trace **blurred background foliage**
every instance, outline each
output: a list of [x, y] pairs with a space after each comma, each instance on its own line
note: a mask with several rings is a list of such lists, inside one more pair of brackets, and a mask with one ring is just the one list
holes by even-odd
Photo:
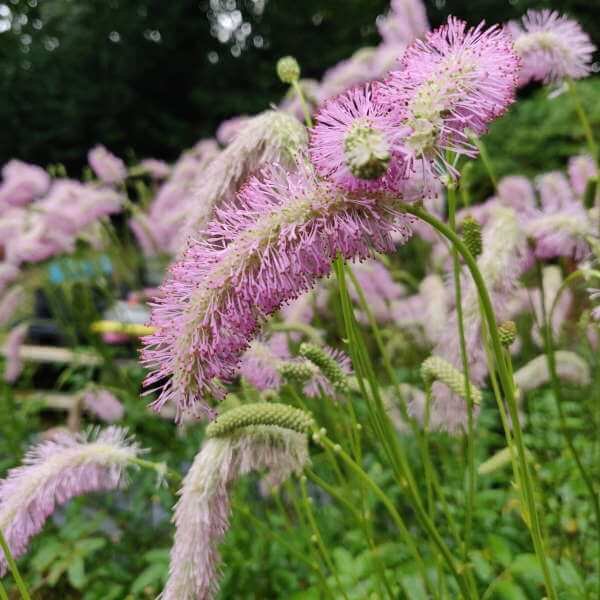
[[[0, 5], [0, 114], [4, 132], [0, 139], [0, 164], [14, 157], [39, 164], [64, 163], [71, 174], [77, 174], [84, 163], [88, 148], [101, 142], [116, 153], [130, 159], [148, 156], [172, 160], [202, 137], [211, 136], [219, 122], [234, 115], [257, 112], [280, 99], [286, 89], [273, 74], [276, 60], [285, 53], [298, 57], [305, 77], [319, 78], [327, 68], [350, 55], [359, 47], [379, 43], [375, 20], [387, 11], [389, 3], [385, 0], [180, 0], [171, 3], [158, 0], [5, 0]], [[427, 0], [430, 22], [436, 27], [450, 12], [475, 24], [485, 17], [488, 24], [518, 17], [531, 7], [550, 7], [574, 15], [600, 46], [600, 23], [597, 0]], [[508, 151], [505, 160], [521, 161], [536, 170], [540, 164], [548, 164], [542, 152], [548, 137], [558, 136], [566, 145], [559, 155], [570, 155], [574, 137], [564, 130], [568, 121], [562, 112], [541, 107], [553, 116], [537, 137], [510, 124], [510, 136], [498, 124], [496, 138]], [[539, 121], [535, 106], [523, 105], [517, 109], [516, 122]], [[600, 92], [591, 86], [591, 104], [598, 104]]]

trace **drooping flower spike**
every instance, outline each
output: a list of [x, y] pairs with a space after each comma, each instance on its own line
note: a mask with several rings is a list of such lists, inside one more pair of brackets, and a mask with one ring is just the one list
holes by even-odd
[[577, 22], [555, 11], [547, 10], [537, 11], [529, 10], [520, 22], [512, 21], [508, 23], [507, 28], [514, 38], [514, 48], [523, 61], [519, 82], [521, 86], [531, 81], [541, 81], [547, 83], [558, 81], [568, 78], [577, 79], [590, 75], [592, 64], [592, 57], [595, 47], [588, 36]]
[[[80, 434], [60, 433], [51, 440], [32, 447], [26, 455], [22, 466], [12, 469], [4, 480], [0, 481], [0, 527], [14, 557], [21, 556], [26, 550], [30, 539], [41, 530], [46, 520], [56, 508], [76, 496], [96, 491], [118, 489], [125, 481], [124, 472], [130, 461], [138, 456], [140, 449], [127, 435], [126, 430], [111, 427], [99, 433]], [[6, 572], [7, 565], [4, 555], [0, 552], [0, 576]]]
[[368, 83], [362, 86], [356, 87], [328, 101], [316, 116], [316, 124], [312, 132], [310, 143], [310, 157], [319, 174], [345, 189], [353, 191], [358, 190], [374, 191], [393, 188], [394, 181], [404, 174], [405, 169], [401, 141], [403, 132], [408, 133], [408, 128], [403, 130], [393, 126], [387, 108], [374, 102], [373, 97], [376, 84]]
[[410, 132], [405, 139], [406, 150], [410, 153], [412, 168], [424, 174], [454, 171], [445, 156], [446, 150], [475, 157], [477, 149], [469, 138], [470, 132], [479, 135], [485, 132], [489, 123], [501, 115], [514, 100], [519, 68], [519, 60], [512, 47], [512, 40], [508, 34], [496, 26], [484, 30], [484, 24], [468, 29], [466, 23], [450, 16], [447, 24], [428, 34], [425, 40], [416, 40], [406, 51], [401, 60], [399, 70], [393, 71], [383, 85], [377, 88], [376, 99], [390, 109], [397, 128], [409, 128]]
[[307, 435], [313, 425], [312, 417], [303, 411], [281, 404], [258, 403], [244, 405], [226, 412], [207, 428], [207, 441], [195, 458], [179, 493], [180, 498], [175, 508], [176, 533], [172, 549], [168, 581], [161, 595], [161, 600], [209, 600], [215, 597], [218, 590], [220, 560], [218, 545], [229, 527], [230, 505], [230, 488], [240, 476], [252, 471], [267, 469], [268, 482], [272, 488], [282, 483], [293, 473], [299, 474], [309, 461]]
[[154, 404], [158, 410], [167, 402], [174, 402], [179, 410], [213, 416], [213, 412], [203, 400], [206, 395], [218, 393], [217, 379], [228, 380], [236, 374], [239, 358], [257, 332], [266, 317], [313, 286], [317, 279], [330, 273], [332, 260], [339, 254], [348, 259], [368, 257], [373, 250], [385, 252], [394, 249], [390, 234], [395, 230], [406, 240], [410, 235], [410, 218], [395, 209], [397, 199], [385, 196], [368, 197], [358, 194], [341, 193], [336, 187], [320, 181], [307, 166], [300, 166], [296, 172], [287, 175], [280, 166], [266, 169], [260, 178], [252, 178], [232, 206], [222, 208], [199, 240], [192, 242], [181, 261], [173, 266], [152, 308], [151, 325], [156, 328], [155, 333], [145, 338], [142, 360], [152, 370], [145, 383], [159, 387], [160, 395]]

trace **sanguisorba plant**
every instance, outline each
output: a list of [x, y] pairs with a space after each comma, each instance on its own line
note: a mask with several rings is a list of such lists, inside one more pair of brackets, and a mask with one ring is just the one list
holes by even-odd
[[[164, 599], [212, 599], [219, 589], [219, 544], [229, 525], [231, 488], [239, 475], [266, 469], [265, 487], [271, 488], [306, 470], [311, 479], [350, 509], [372, 549], [374, 536], [363, 499], [372, 494], [381, 502], [414, 562], [428, 597], [480, 598], [480, 591], [469, 562], [476, 492], [473, 446], [477, 416], [487, 377], [491, 383], [512, 463], [521, 517], [529, 532], [548, 598], [558, 600], [557, 583], [551, 567], [537, 488], [528, 459], [520, 423], [517, 383], [522, 390], [570, 371], [554, 361], [568, 362], [566, 354], [553, 355], [551, 314], [547, 316], [543, 280], [540, 285], [540, 309], [549, 365], [541, 375], [520, 371], [514, 377], [509, 349], [516, 336], [505, 301], [522, 271], [548, 252], [568, 247], [581, 208], [544, 206], [527, 214], [529, 245], [519, 224], [519, 207], [501, 202], [490, 210], [493, 225], [483, 232], [475, 218], [463, 220], [463, 235], [458, 235], [456, 192], [465, 163], [482, 151], [481, 135], [514, 101], [518, 86], [532, 80], [552, 83], [589, 74], [593, 47], [577, 24], [552, 12], [530, 13], [520, 25], [471, 28], [456, 18], [398, 52], [399, 63], [382, 79], [358, 85], [324, 102], [314, 116], [301, 88], [299, 65], [288, 56], [278, 64], [278, 76], [297, 93], [307, 124], [272, 110], [244, 122], [231, 145], [214, 159], [185, 229], [192, 235], [168, 243], [181, 251], [152, 304], [151, 333], [143, 339], [142, 363], [149, 368], [148, 393], [159, 392], [152, 407], [175, 406], [177, 419], [208, 419], [205, 442], [184, 479], [174, 517], [176, 529]], [[421, 367], [427, 393], [406, 404], [371, 307], [350, 262], [396, 251], [425, 222], [450, 244], [454, 290], [450, 318], [439, 326], [434, 353]], [[153, 467], [164, 476], [165, 468], [139, 458], [140, 449], [118, 428], [89, 437], [65, 435], [39, 446], [0, 485], [0, 541], [6, 557], [0, 570], [10, 567], [24, 596], [28, 595], [14, 561], [56, 506], [76, 495], [120, 486], [126, 466]], [[313, 337], [298, 347], [300, 357], [289, 356], [287, 339], [260, 336], [264, 325], [275, 312], [296, 299], [335, 271], [343, 336], [352, 365], [342, 352], [323, 348], [313, 329], [298, 322], [286, 334]], [[440, 494], [427, 435], [432, 428], [467, 434], [467, 516], [463, 539], [442, 532], [433, 497]], [[395, 481], [413, 511], [408, 515], [399, 509], [362, 465], [365, 436], [389, 462]], [[309, 439], [343, 479], [351, 481], [363, 500], [357, 508], [309, 469]], [[426, 481], [425, 493], [390, 417], [387, 401], [391, 389], [399, 398], [404, 425], [414, 433]], [[389, 381], [383, 389], [353, 309], [352, 297], [361, 307], [360, 321], [369, 323]], [[122, 181], [126, 171], [99, 147], [89, 158], [95, 170], [106, 182]], [[317, 556], [335, 576], [331, 555], [322, 539], [308, 500], [302, 504]], [[317, 401], [328, 398], [340, 413], [332, 421], [339, 440], [315, 421]], [[406, 519], [411, 515], [431, 546], [436, 568], [429, 569]], [[254, 383], [254, 397], [228, 394], [241, 371], [245, 382]], [[448, 222], [427, 206], [446, 189]], [[395, 597], [375, 551], [378, 582], [387, 597]], [[336, 598], [324, 574], [319, 571], [323, 592]], [[401, 312], [392, 290], [390, 297], [390, 317]]]

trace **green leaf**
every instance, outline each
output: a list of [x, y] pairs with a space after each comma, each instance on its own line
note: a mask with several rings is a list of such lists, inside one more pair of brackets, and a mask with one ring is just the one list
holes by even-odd
[[69, 565], [67, 573], [69, 582], [75, 589], [81, 590], [85, 586], [86, 580], [84, 561], [81, 556], [76, 555], [73, 559]]
[[512, 554], [508, 542], [503, 538], [494, 534], [490, 534], [487, 539], [487, 545], [491, 553], [491, 557], [493, 561], [498, 563], [504, 567], [508, 567], [512, 559]]
[[43, 571], [48, 568], [51, 563], [66, 549], [57, 539], [50, 539], [42, 546], [32, 559], [31, 563], [34, 569], [38, 571]]
[[104, 547], [107, 543], [105, 538], [95, 537], [91, 538], [86, 538], [78, 541], [75, 545], [76, 550], [84, 556], [92, 553]]
[[153, 591], [158, 591], [158, 589], [166, 579], [168, 569], [167, 565], [159, 563], [154, 563], [147, 568], [136, 578], [131, 587], [131, 593], [136, 594], [141, 593], [146, 587], [152, 587]]

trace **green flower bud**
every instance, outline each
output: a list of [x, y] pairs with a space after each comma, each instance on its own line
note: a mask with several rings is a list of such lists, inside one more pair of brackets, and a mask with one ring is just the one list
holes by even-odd
[[294, 57], [290, 56], [286, 56], [279, 59], [276, 66], [277, 75], [282, 82], [287, 84], [291, 84], [298, 81], [300, 77], [300, 68], [298, 63]]
[[[426, 383], [437, 381], [443, 383], [455, 393], [465, 399], [467, 398], [466, 389], [465, 378], [462, 372], [458, 370], [446, 360], [436, 356], [431, 356], [422, 363], [421, 370], [422, 377]], [[470, 395], [473, 403], [479, 405], [482, 399], [482, 394], [478, 387], [472, 382], [470, 382]]]
[[471, 216], [467, 216], [463, 222], [463, 232], [462, 236], [465, 244], [471, 253], [475, 258], [482, 253], [482, 239], [481, 226], [479, 222]]

